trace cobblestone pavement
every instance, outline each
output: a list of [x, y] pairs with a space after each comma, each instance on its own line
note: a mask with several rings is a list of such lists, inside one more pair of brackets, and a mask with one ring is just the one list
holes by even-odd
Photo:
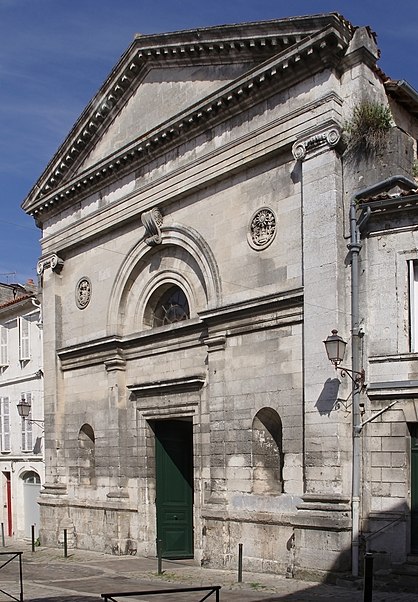
[[[37, 548], [33, 554], [30, 545], [24, 542], [9, 542], [1, 552], [22, 551], [24, 602], [92, 602], [101, 598], [101, 594], [116, 592], [134, 592], [189, 587], [221, 585], [220, 602], [316, 602], [320, 601], [359, 602], [363, 600], [363, 593], [356, 589], [283, 578], [279, 576], [244, 572], [243, 583], [237, 583], [237, 576], [234, 572], [206, 569], [184, 561], [163, 561], [163, 574], [158, 576], [156, 559], [127, 556], [114, 556], [79, 550], [70, 550], [66, 559], [61, 549]], [[14, 559], [0, 570], [0, 602], [10, 600], [4, 591], [20, 600], [18, 561]], [[197, 602], [203, 599], [205, 592], [191, 594], [184, 593], [116, 598], [117, 602]], [[373, 602], [418, 602], [418, 593], [373, 592]], [[207, 602], [215, 602], [215, 595], [211, 595]], [[2, 565], [7, 557], [3, 554], [0, 558]]]

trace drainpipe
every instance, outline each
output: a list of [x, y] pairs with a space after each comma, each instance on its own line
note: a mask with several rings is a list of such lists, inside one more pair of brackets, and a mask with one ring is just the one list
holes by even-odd
[[[397, 175], [356, 192], [351, 200], [349, 213], [350, 225], [350, 242], [348, 246], [351, 257], [351, 322], [352, 344], [352, 369], [354, 373], [360, 373], [362, 368], [360, 364], [360, 340], [362, 336], [359, 324], [360, 320], [359, 313], [360, 308], [359, 297], [359, 256], [361, 248], [361, 230], [370, 217], [370, 207], [366, 207], [358, 221], [356, 216], [357, 202], [358, 200], [389, 189], [397, 185], [410, 189], [418, 188], [416, 182], [402, 175]], [[362, 429], [360, 407], [360, 398], [361, 390], [357, 383], [353, 382], [352, 395], [353, 405], [352, 422], [353, 432], [352, 497], [351, 507], [352, 521], [352, 575], [357, 577], [359, 573], [359, 542], [360, 520], [361, 472], [361, 459], [360, 438]]]
[[[357, 427], [360, 422], [360, 390], [357, 383], [353, 381], [352, 394], [353, 406], [352, 420], [353, 434], [352, 495], [351, 507], [352, 519], [352, 574], [357, 578], [359, 569], [359, 541], [360, 507], [361, 465], [360, 433]], [[359, 254], [361, 249], [360, 232], [357, 224], [355, 196], [350, 206], [350, 242], [348, 246], [351, 256], [351, 315], [352, 351], [352, 369], [354, 373], [359, 373], [361, 369], [360, 362], [359, 317]]]

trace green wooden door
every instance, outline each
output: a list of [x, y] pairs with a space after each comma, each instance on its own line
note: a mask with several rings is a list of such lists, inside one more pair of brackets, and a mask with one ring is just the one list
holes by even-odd
[[193, 558], [193, 467], [192, 422], [168, 420], [155, 422], [156, 462], [156, 496], [157, 538], [160, 542], [163, 558]]
[[411, 553], [418, 554], [418, 425], [414, 425], [414, 427], [411, 431]]

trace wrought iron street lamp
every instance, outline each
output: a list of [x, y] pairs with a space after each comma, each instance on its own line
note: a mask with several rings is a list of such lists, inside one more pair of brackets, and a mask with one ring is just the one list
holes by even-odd
[[341, 376], [348, 376], [359, 390], [364, 389], [365, 379], [365, 372], [363, 368], [359, 371], [351, 369], [338, 365], [343, 361], [347, 344], [347, 342], [338, 335], [338, 331], [334, 329], [324, 342], [325, 347], [328, 358], [334, 365], [336, 370], [340, 371]]
[[20, 401], [17, 405], [18, 415], [28, 422], [36, 424], [39, 426], [43, 427], [45, 421], [41, 420], [37, 420], [31, 419], [29, 417], [31, 409], [31, 404], [25, 400], [23, 396], [22, 397]]

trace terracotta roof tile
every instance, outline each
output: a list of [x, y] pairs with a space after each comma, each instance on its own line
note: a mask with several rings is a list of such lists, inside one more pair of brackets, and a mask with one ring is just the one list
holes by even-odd
[[374, 201], [391, 200], [395, 200], [398, 198], [402, 198], [412, 196], [416, 196], [418, 193], [418, 184], [417, 188], [409, 190], [403, 190], [395, 193], [391, 193], [386, 191], [372, 196], [359, 199], [359, 203], [373, 203]]
[[26, 300], [34, 296], [31, 294], [25, 294], [27, 295], [22, 295], [15, 298], [4, 303], [0, 304], [0, 309], [3, 308], [11, 306], [20, 302], [24, 300]]

